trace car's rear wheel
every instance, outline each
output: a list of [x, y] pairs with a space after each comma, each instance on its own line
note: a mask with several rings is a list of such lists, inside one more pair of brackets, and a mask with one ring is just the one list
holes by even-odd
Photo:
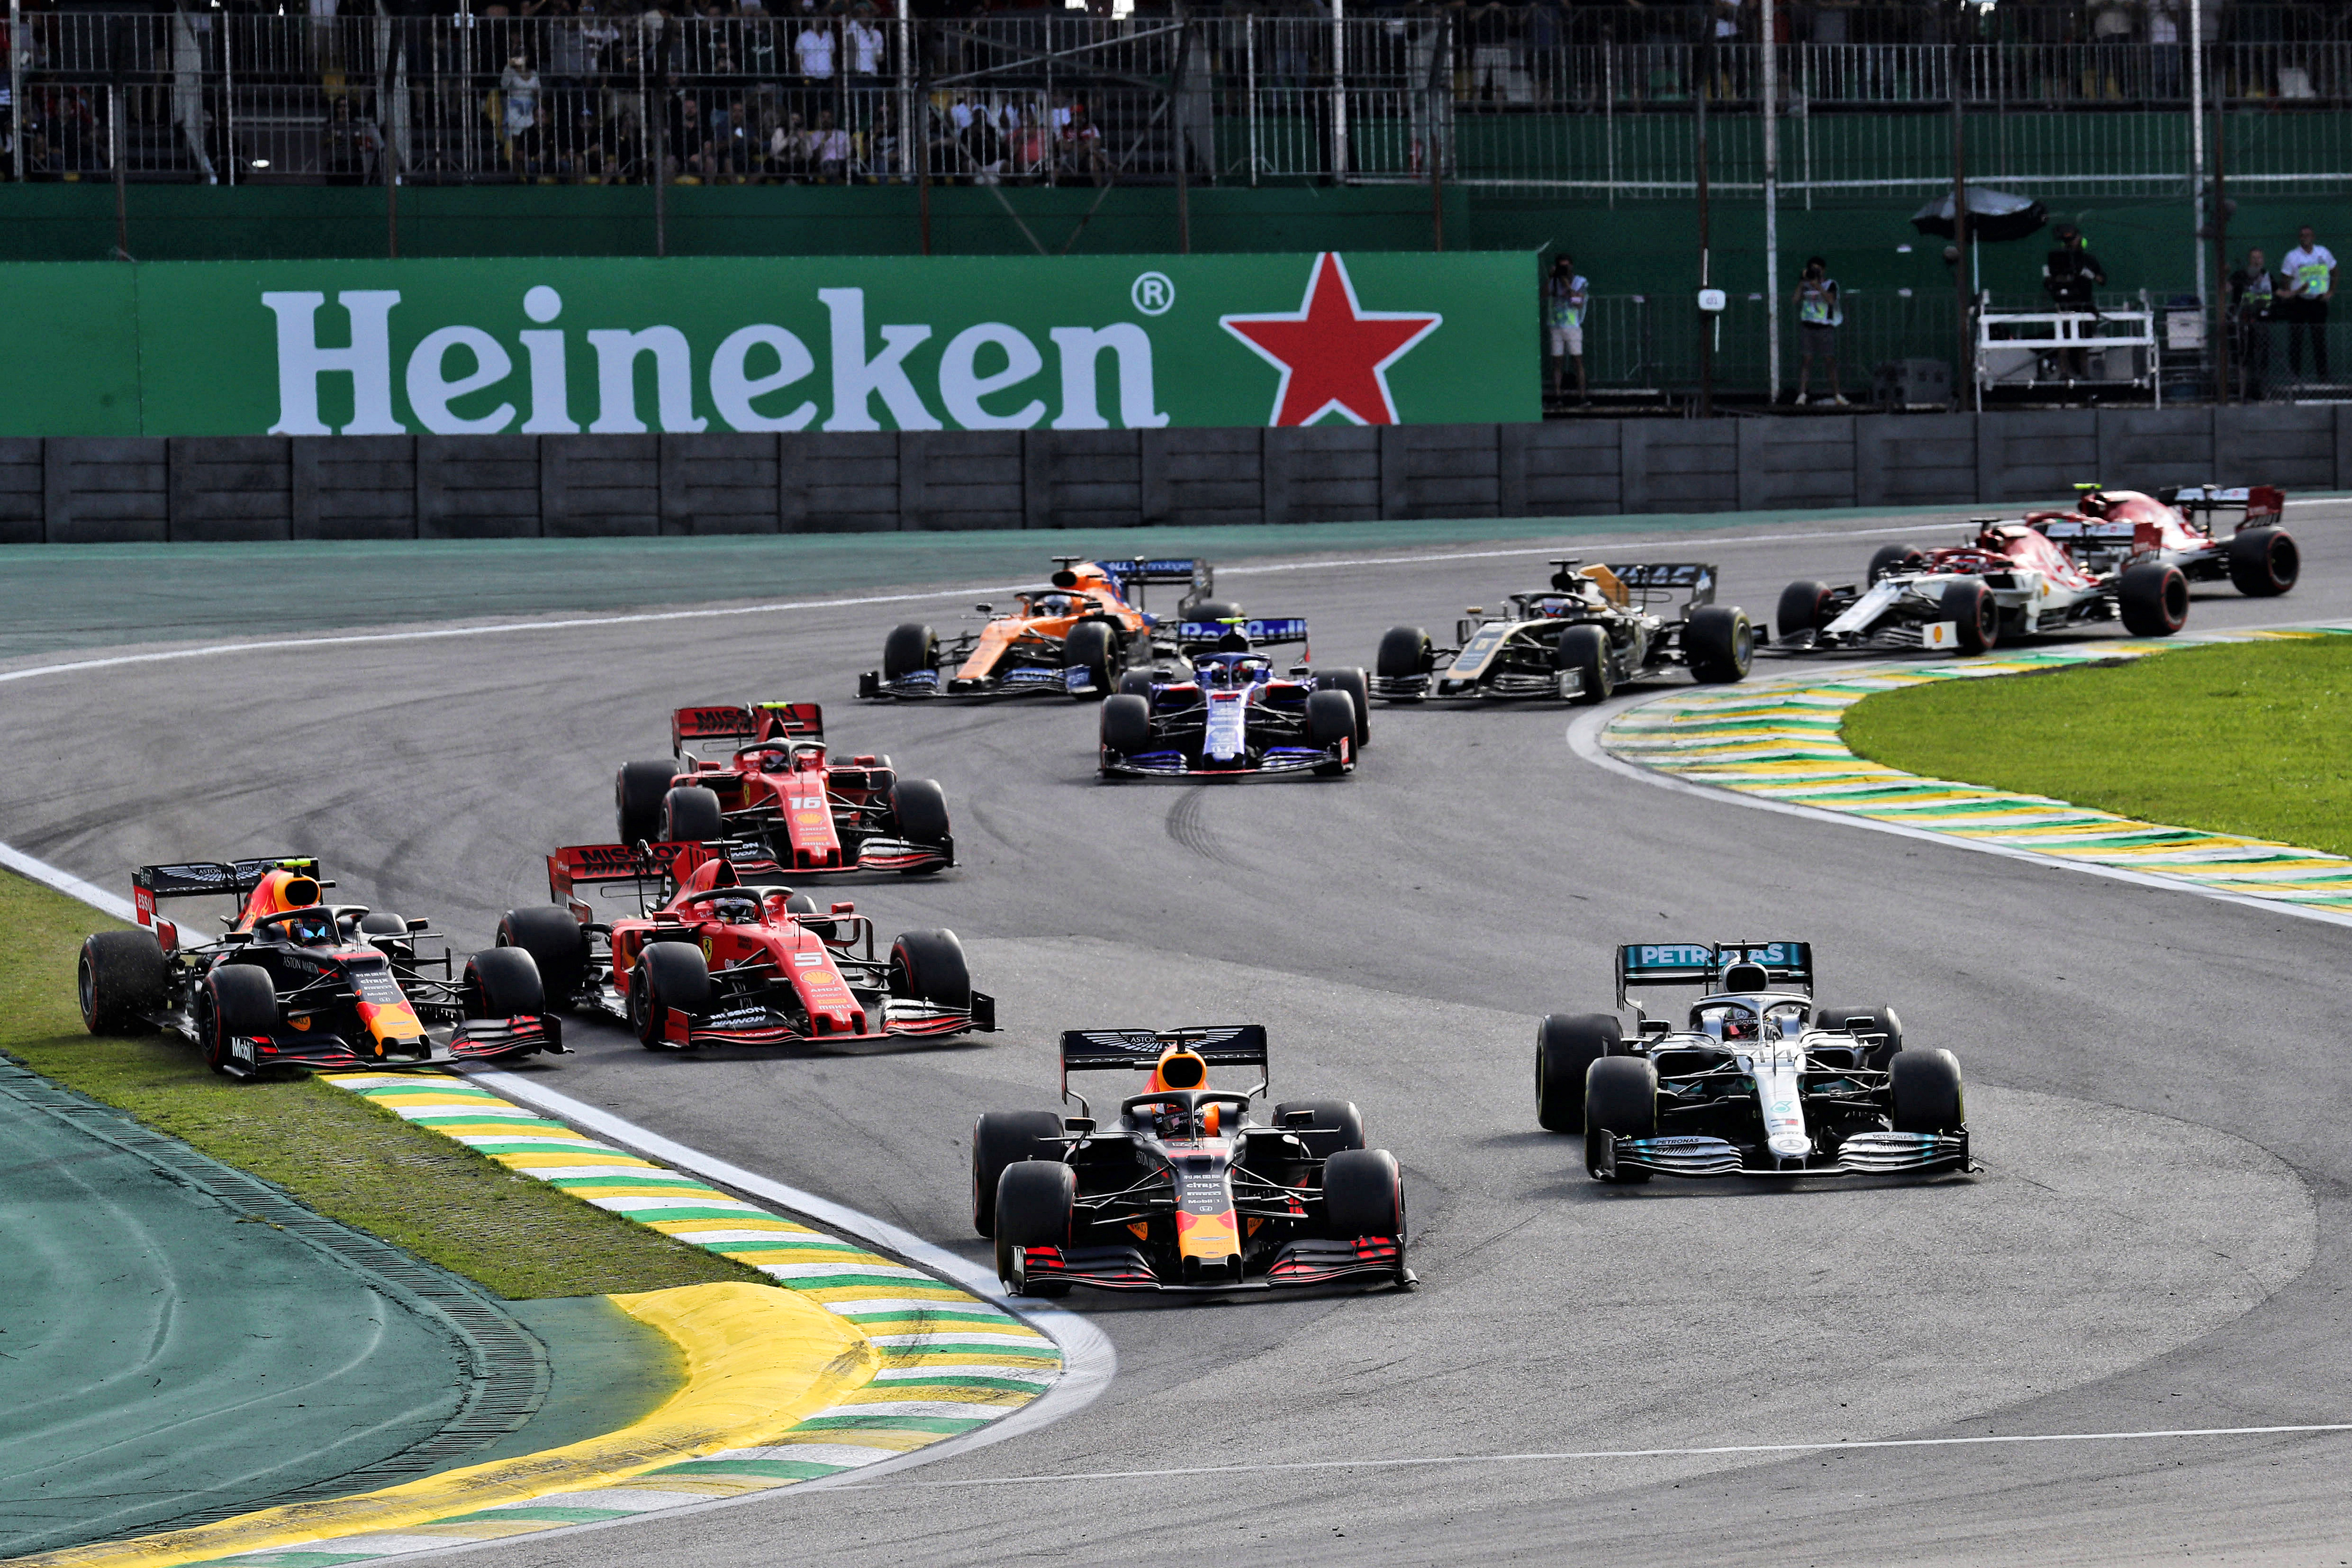
[[890, 994], [948, 1007], [968, 1009], [971, 1005], [971, 988], [965, 954], [955, 933], [945, 929], [903, 932], [894, 941], [889, 960], [887, 983]]
[[711, 989], [708, 963], [698, 946], [684, 942], [656, 942], [643, 948], [633, 971], [630, 987], [630, 1014], [641, 1044], [649, 1049], [665, 1048], [664, 1032], [670, 1010], [680, 1011], [692, 1021], [709, 1010]]
[[1654, 1065], [1644, 1058], [1631, 1055], [1606, 1057], [1592, 1063], [1588, 1071], [1585, 1091], [1586, 1163], [1589, 1173], [1598, 1180], [1636, 1184], [1650, 1180], [1649, 1171], [1620, 1166], [1609, 1176], [1598, 1169], [1602, 1131], [1621, 1140], [1654, 1138], [1656, 1133], [1657, 1075]]
[[539, 1016], [548, 1010], [543, 978], [530, 952], [521, 946], [499, 946], [475, 952], [467, 963], [461, 992], [466, 1016], [478, 1018], [507, 1018]]
[[1890, 543], [1882, 546], [1874, 552], [1869, 563], [1866, 582], [1874, 584], [1889, 575], [1918, 570], [1924, 564], [1925, 557], [1916, 547], [1898, 543]]
[[198, 1030], [207, 1065], [224, 1074], [230, 1070], [232, 1038], [275, 1036], [280, 1026], [280, 1010], [271, 976], [256, 965], [238, 963], [216, 965], [205, 977], [199, 990]]
[[1327, 1218], [1332, 1235], [1342, 1239], [1367, 1237], [1393, 1239], [1402, 1246], [1407, 1237], [1406, 1212], [1400, 1169], [1392, 1154], [1385, 1150], [1356, 1149], [1335, 1154], [1324, 1167], [1323, 1184]]
[[[927, 845], [944, 845], [951, 839], [950, 815], [944, 790], [935, 780], [900, 779], [894, 784], [891, 793], [892, 813], [898, 837], [911, 842]], [[923, 868], [928, 871], [940, 868], [935, 866]]]
[[1383, 633], [1376, 656], [1375, 672], [1384, 680], [1412, 678], [1428, 674], [1433, 669], [1434, 658], [1431, 638], [1423, 627], [1399, 626]]
[[1101, 699], [1115, 691], [1118, 674], [1124, 669], [1125, 659], [1113, 628], [1101, 621], [1085, 621], [1072, 628], [1064, 644], [1064, 662], [1066, 668], [1086, 670], [1091, 689], [1078, 696]]
[[1353, 1102], [1327, 1100], [1280, 1102], [1274, 1109], [1274, 1124], [1279, 1129], [1294, 1113], [1306, 1112], [1311, 1117], [1307, 1129], [1295, 1132], [1310, 1159], [1328, 1160], [1340, 1152], [1365, 1148], [1366, 1138], [1362, 1113]]
[[716, 793], [707, 787], [692, 785], [667, 790], [663, 798], [657, 827], [659, 840], [666, 842], [707, 842], [722, 838], [726, 836], [722, 809]]
[[974, 1127], [971, 1152], [972, 1188], [972, 1221], [976, 1233], [984, 1238], [994, 1236], [999, 1182], [1004, 1170], [1023, 1161], [1057, 1160], [1063, 1146], [1056, 1141], [1064, 1131], [1063, 1119], [1051, 1111], [994, 1111], [981, 1114]]
[[1117, 689], [1118, 694], [1135, 696], [1149, 700], [1154, 687], [1154, 674], [1149, 670], [1129, 670], [1119, 677]]
[[1551, 1015], [1539, 1021], [1536, 1063], [1536, 1087], [1539, 1126], [1555, 1132], [1570, 1133], [1584, 1131], [1587, 1074], [1593, 1062], [1623, 1053], [1622, 1021], [1613, 1014], [1579, 1016]]
[[676, 763], [667, 760], [625, 763], [615, 777], [616, 826], [621, 843], [631, 846], [661, 837], [660, 821], [664, 799], [678, 772]]
[[168, 1000], [170, 969], [158, 939], [152, 931], [140, 929], [100, 931], [87, 938], [81, 948], [77, 969], [77, 994], [87, 1030], [95, 1036], [143, 1032], [151, 1027], [145, 1016], [163, 1011]]
[[500, 920], [496, 937], [497, 946], [517, 948], [530, 954], [540, 974], [547, 1004], [551, 1011], [567, 1012], [576, 1004], [585, 984], [590, 943], [585, 930], [568, 910], [544, 906], [510, 910]]
[[2117, 604], [2122, 622], [2131, 636], [2153, 637], [2172, 636], [2182, 628], [2189, 615], [2189, 593], [2186, 577], [2177, 567], [2159, 561], [2148, 561], [2126, 568], [2117, 588]]
[[937, 639], [931, 626], [917, 624], [902, 624], [893, 628], [886, 639], [882, 672], [886, 679], [895, 679], [908, 674], [935, 668], [937, 665]]
[[1582, 689], [1576, 700], [1584, 704], [1598, 704], [1613, 694], [1614, 683], [1611, 664], [1609, 637], [1603, 628], [1585, 622], [1564, 627], [1555, 646], [1555, 668], [1562, 672], [1574, 671], [1582, 676]]
[[2299, 579], [2299, 549], [2291, 535], [2278, 527], [2266, 526], [2242, 530], [2230, 538], [2225, 551], [2231, 584], [2244, 595], [2264, 597], [2286, 594]]
[[[1076, 1172], [1062, 1161], [1030, 1159], [1007, 1165], [1000, 1176], [996, 1193], [995, 1233], [997, 1272], [1009, 1289], [1014, 1288], [1013, 1248], [1067, 1245], [1072, 1237], [1076, 1193]], [[1054, 1295], [1066, 1292], [1066, 1283], [1052, 1281], [1022, 1289], [1022, 1294]]]
[[1989, 586], [1982, 580], [1971, 577], [1948, 583], [1938, 596], [1942, 616], [1954, 624], [1958, 650], [1966, 656], [1985, 653], [1998, 644], [2000, 626], [1998, 605]]
[[1692, 610], [1682, 638], [1688, 668], [1696, 679], [1711, 684], [1740, 681], [1749, 671], [1753, 660], [1754, 633], [1743, 611], [1735, 606], [1707, 605]]
[[1369, 731], [1370, 690], [1368, 679], [1361, 668], [1349, 668], [1320, 673], [1316, 678], [1318, 689], [1342, 691], [1350, 697], [1356, 710], [1354, 742], [1359, 752], [1368, 744]]
[[1185, 606], [1183, 612], [1185, 619], [1197, 622], [1219, 622], [1244, 618], [1244, 614], [1237, 602], [1216, 598], [1201, 598]]
[[1832, 592], [1826, 584], [1814, 580], [1800, 580], [1786, 585], [1780, 598], [1773, 630], [1776, 642], [1782, 644], [1793, 642], [1801, 633], [1819, 632], [1832, 617], [1827, 613]]
[[1895, 1058], [1889, 1068], [1894, 1131], [1918, 1133], [1957, 1132], [1965, 1123], [1964, 1094], [1959, 1067], [1951, 1051], [1938, 1048], [1906, 1053]]

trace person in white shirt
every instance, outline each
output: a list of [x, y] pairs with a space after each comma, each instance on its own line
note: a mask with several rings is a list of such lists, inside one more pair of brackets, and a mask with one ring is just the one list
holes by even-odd
[[849, 70], [852, 74], [875, 75], [881, 70], [884, 52], [884, 35], [873, 19], [867, 7], [862, 6], [848, 23], [846, 37]]
[[830, 79], [835, 72], [835, 40], [829, 24], [819, 18], [812, 17], [804, 22], [795, 39], [794, 47], [803, 78], [818, 80]]
[[2336, 260], [2326, 247], [2317, 244], [2314, 229], [2307, 225], [2299, 230], [2297, 246], [2282, 258], [2281, 268], [2284, 288], [2278, 309], [2288, 323], [2288, 355], [2291, 372], [2299, 378], [2303, 370], [2303, 345], [2306, 335], [2310, 341], [2315, 378], [2322, 383], [2329, 380], [2327, 336], [2328, 303], [2333, 292]]

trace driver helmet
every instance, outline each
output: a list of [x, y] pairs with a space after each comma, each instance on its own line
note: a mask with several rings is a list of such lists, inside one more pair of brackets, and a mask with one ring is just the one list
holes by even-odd
[[1171, 1103], [1162, 1105], [1154, 1114], [1153, 1121], [1156, 1130], [1162, 1138], [1178, 1139], [1187, 1138], [1192, 1135], [1192, 1121], [1191, 1113], [1181, 1105]]
[[283, 921], [281, 928], [290, 942], [299, 946], [326, 946], [334, 944], [338, 935], [335, 920], [331, 910], [323, 907], [311, 907]]
[[1077, 601], [1071, 595], [1056, 593], [1041, 595], [1032, 605], [1034, 615], [1046, 617], [1064, 616], [1078, 614], [1079, 606]]
[[761, 913], [760, 900], [751, 893], [740, 893], [715, 899], [710, 906], [714, 917], [726, 923], [738, 924], [758, 923]]
[[1729, 1043], [1754, 1040], [1759, 1036], [1759, 1025], [1754, 1015], [1744, 1007], [1730, 1006], [1710, 1009], [1702, 1018], [1702, 1030], [1712, 1037]]

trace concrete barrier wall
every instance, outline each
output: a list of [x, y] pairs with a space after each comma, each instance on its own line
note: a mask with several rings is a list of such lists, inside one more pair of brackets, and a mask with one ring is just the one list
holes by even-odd
[[2180, 482], [2275, 483], [2290, 490], [2352, 489], [2352, 405], [1584, 422], [1546, 424], [1094, 431], [0, 439], [0, 543], [549, 537], [1286, 523], [1379, 519], [1461, 519], [1951, 504], [1995, 507], [2063, 500], [2081, 480], [2150, 489]]

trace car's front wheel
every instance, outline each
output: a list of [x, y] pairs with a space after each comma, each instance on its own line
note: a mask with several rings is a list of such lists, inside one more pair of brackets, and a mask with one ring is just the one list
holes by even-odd
[[1019, 1283], [1013, 1255], [1014, 1248], [1066, 1246], [1072, 1238], [1076, 1193], [1076, 1173], [1068, 1164], [1058, 1160], [1029, 1159], [1007, 1165], [998, 1180], [994, 1227], [998, 1274], [1008, 1289], [1019, 1293], [1043, 1296], [1066, 1293], [1066, 1282]]
[[1606, 1174], [1600, 1166], [1601, 1134], [1606, 1132], [1618, 1141], [1654, 1138], [1656, 1134], [1657, 1075], [1654, 1064], [1638, 1056], [1615, 1056], [1596, 1060], [1589, 1068], [1585, 1089], [1586, 1164], [1593, 1179], [1639, 1184], [1651, 1179], [1648, 1170], [1616, 1165]]

